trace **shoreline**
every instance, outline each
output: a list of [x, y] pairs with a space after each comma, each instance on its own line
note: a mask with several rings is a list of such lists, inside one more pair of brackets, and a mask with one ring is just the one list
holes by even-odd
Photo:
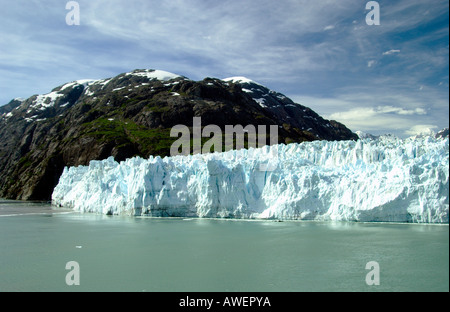
[[[389, 221], [365, 221], [343, 220], [311, 220], [289, 219], [274, 219], [252, 218], [236, 218], [192, 217], [165, 217], [138, 215], [109, 215], [93, 212], [84, 212], [62, 207], [57, 207], [46, 201], [25, 201], [4, 199], [0, 199], [0, 217], [7, 217], [33, 215], [64, 214], [95, 215], [109, 217], [122, 217], [142, 219], [169, 220], [179, 220], [184, 221], [203, 220], [224, 221], [237, 222], [235, 221], [246, 222], [267, 222], [282, 223], [286, 222], [299, 223], [325, 223], [330, 224], [334, 223], [375, 224], [410, 225], [422, 225], [445, 226], [449, 226], [449, 223], [421, 223], [411, 222]], [[13, 206], [25, 204], [19, 208], [4, 206], [5, 206], [10, 204]]]
[[0, 217], [8, 217], [30, 215], [37, 215], [60, 214], [64, 214], [76, 212], [70, 209], [60, 208], [62, 209], [55, 209], [55, 207], [51, 205], [51, 203], [47, 201], [24, 201], [18, 200], [0, 199]]

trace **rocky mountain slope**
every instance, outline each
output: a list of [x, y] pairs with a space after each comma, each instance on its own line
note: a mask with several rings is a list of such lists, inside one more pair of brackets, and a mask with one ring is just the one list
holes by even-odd
[[320, 140], [345, 140], [358, 139], [357, 135], [338, 122], [325, 120], [309, 108], [295, 103], [285, 96], [243, 77], [224, 79], [206, 78], [201, 81], [194, 81], [182, 76], [158, 70], [135, 70], [112, 78], [99, 80], [80, 80], [62, 85], [43, 95], [35, 95], [27, 99], [16, 99], [0, 108], [0, 197], [27, 200], [49, 200], [65, 166], [87, 165], [91, 160], [101, 160], [113, 156], [117, 162], [135, 156], [148, 157], [152, 155], [168, 156], [172, 143], [178, 138], [169, 136], [171, 128], [179, 124], [192, 127], [193, 117], [202, 117], [202, 126], [217, 125], [224, 131], [225, 125], [278, 125], [278, 143], [287, 143]]

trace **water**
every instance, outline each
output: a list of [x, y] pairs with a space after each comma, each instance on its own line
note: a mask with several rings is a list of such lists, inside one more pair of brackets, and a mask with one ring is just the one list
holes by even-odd
[[[0, 201], [0, 291], [209, 291], [266, 292], [329, 291], [449, 291], [449, 226], [443, 225], [295, 222], [245, 221], [186, 219], [163, 219], [105, 216], [51, 210], [50, 205]], [[370, 260], [379, 263], [379, 285], [366, 285], [366, 275], [373, 272], [365, 266]], [[66, 285], [66, 277], [76, 273], [72, 267], [66, 268], [68, 261], [76, 261], [79, 265], [79, 286]]]

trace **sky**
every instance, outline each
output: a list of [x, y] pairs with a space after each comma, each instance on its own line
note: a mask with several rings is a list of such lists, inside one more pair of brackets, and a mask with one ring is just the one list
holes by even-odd
[[[78, 0], [79, 25], [72, 25], [77, 12], [71, 2], [64, 0], [0, 0], [0, 105], [7, 104], [12, 98], [27, 98], [35, 94], [49, 93], [54, 87], [79, 79], [104, 79], [137, 69], [159, 69], [182, 75], [194, 80], [201, 80], [207, 77], [224, 78], [236, 76], [245, 76], [291, 98], [296, 102], [309, 107], [325, 118], [339, 121], [352, 130], [378, 134], [389, 133], [404, 137], [430, 131], [436, 131], [449, 126], [449, 0], [390, 0], [378, 1], [379, 11], [373, 6], [365, 7], [369, 1], [359, 0], [140, 0]], [[372, 23], [379, 16], [379, 26]]]

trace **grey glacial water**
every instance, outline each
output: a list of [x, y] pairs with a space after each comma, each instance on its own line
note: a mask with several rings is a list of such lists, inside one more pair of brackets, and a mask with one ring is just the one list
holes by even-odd
[[[449, 291], [449, 225], [430, 225], [375, 223], [244, 221], [198, 219], [168, 219], [107, 216], [52, 210], [49, 204], [0, 201], [0, 291], [189, 291], [286, 292], [309, 291]], [[367, 285], [366, 278], [375, 272], [365, 265], [372, 260], [379, 264], [379, 285]], [[80, 285], [69, 285], [65, 282], [76, 274]], [[80, 266], [78, 270], [65, 266], [73, 260]]]

